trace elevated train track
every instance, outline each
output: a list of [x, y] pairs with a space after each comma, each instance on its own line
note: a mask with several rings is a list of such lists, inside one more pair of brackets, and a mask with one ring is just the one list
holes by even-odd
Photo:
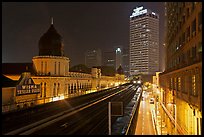
[[[43, 106], [39, 106], [32, 109], [26, 111], [21, 114], [20, 112], [14, 116], [11, 114], [7, 116], [4, 116], [3, 127], [3, 134], [11, 135], [18, 134], [26, 134], [42, 135], [47, 134], [51, 135], [68, 134], [80, 134], [84, 135], [91, 134], [99, 134], [106, 135], [108, 132], [108, 101], [122, 101], [124, 105], [127, 105], [134, 95], [135, 93], [135, 89], [133, 85], [127, 85], [121, 87], [109, 89], [94, 93], [89, 94], [74, 98], [67, 99], [56, 102], [52, 104], [47, 104]], [[14, 122], [21, 122], [18, 124], [11, 124]], [[114, 117], [112, 123], [117, 119]], [[27, 115], [27, 121], [24, 120]], [[7, 121], [7, 124], [4, 123]]]

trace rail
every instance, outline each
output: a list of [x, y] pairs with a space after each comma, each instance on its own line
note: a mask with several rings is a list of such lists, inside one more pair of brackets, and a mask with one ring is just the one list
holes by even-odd
[[136, 125], [138, 116], [140, 101], [142, 96], [142, 92], [140, 92], [136, 101], [138, 103], [134, 106], [133, 111], [133, 113], [132, 114], [128, 125], [126, 130], [125, 135], [134, 135], [135, 133]]
[[104, 98], [101, 98], [94, 100], [91, 102], [86, 103], [71, 109], [72, 110], [67, 110], [59, 113], [55, 115], [42, 120], [36, 122], [20, 128], [9, 132], [5, 133], [5, 135], [28, 135], [33, 133], [34, 132], [47, 126], [63, 119], [64, 118], [74, 114], [95, 104], [96, 104], [110, 98], [111, 97], [115, 95], [119, 94], [128, 88], [128, 87], [125, 88], [115, 93], [110, 94], [112, 95], [104, 96]]
[[173, 124], [175, 126], [176, 126], [178, 132], [182, 135], [186, 135], [188, 132], [184, 129], [178, 124], [170, 113], [161, 101], [160, 103], [164, 111], [167, 115]]

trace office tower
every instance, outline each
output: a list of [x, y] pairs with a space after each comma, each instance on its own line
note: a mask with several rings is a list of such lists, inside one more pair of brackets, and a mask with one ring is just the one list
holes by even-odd
[[117, 47], [115, 51], [115, 64], [116, 62], [115, 66], [115, 70], [116, 70], [120, 67], [118, 66], [122, 66], [122, 51], [120, 47]]
[[122, 59], [122, 67], [124, 71], [124, 74], [127, 76], [129, 76], [129, 48], [123, 48]]
[[156, 13], [148, 9], [143, 9], [142, 5], [141, 7], [136, 7], [133, 11], [132, 15], [130, 17], [130, 41], [129, 45], [130, 49], [130, 66], [129, 64], [130, 70], [130, 75], [136, 75], [140, 74], [145, 75], [151, 75], [155, 74], [155, 72], [159, 71], [159, 15]]
[[99, 49], [95, 50], [87, 50], [85, 54], [85, 65], [88, 67], [101, 66], [102, 62], [101, 64], [102, 60], [101, 62], [101, 50]]

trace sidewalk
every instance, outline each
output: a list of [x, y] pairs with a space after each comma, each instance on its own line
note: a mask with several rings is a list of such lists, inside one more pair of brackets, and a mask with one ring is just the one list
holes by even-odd
[[156, 107], [154, 107], [151, 112], [153, 116], [154, 124], [156, 131], [157, 135], [167, 135], [167, 129], [166, 125], [164, 121], [161, 122], [161, 114], [159, 110], [157, 110], [157, 114], [156, 116], [155, 108]]

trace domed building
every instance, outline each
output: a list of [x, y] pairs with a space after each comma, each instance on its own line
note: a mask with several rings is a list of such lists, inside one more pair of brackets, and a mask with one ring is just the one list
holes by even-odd
[[[103, 90], [101, 89], [112, 87], [126, 82], [123, 77], [122, 80], [118, 73], [116, 76], [101, 76], [101, 68], [92, 68], [90, 73], [70, 72], [69, 69], [69, 63], [70, 61], [68, 57], [64, 56], [64, 46], [61, 35], [57, 31], [52, 22], [51, 25], [47, 31], [47, 32], [42, 35], [39, 40], [38, 45], [39, 51], [39, 55], [32, 58], [32, 64], [29, 64], [33, 71], [31, 72], [27, 64], [26, 67], [26, 71], [22, 70], [21, 74], [3, 74], [10, 79], [15, 80], [21, 81], [23, 76], [28, 76], [22, 79], [31, 79], [35, 85], [39, 85], [40, 91], [33, 94], [25, 94], [17, 96], [14, 91], [14, 97], [10, 97], [16, 99], [12, 102], [15, 102], [14, 106], [17, 108], [23, 108], [24, 106], [28, 106], [46, 103], [71, 97], [89, 93], [94, 91]], [[25, 86], [23, 85], [16, 85], [19, 86]]]
[[53, 24], [52, 23], [50, 27], [47, 31], [40, 39], [39, 42], [39, 56], [64, 56], [64, 46], [63, 44], [61, 35], [57, 32]]
[[32, 58], [34, 67], [37, 71], [36, 74], [38, 75], [42, 75], [65, 76], [69, 70], [69, 58], [65, 57], [64, 54], [64, 44], [63, 44], [61, 35], [57, 32], [53, 24], [53, 22], [50, 27], [47, 31], [47, 32], [42, 35], [40, 39], [38, 44], [39, 48], [39, 56], [36, 56]]

